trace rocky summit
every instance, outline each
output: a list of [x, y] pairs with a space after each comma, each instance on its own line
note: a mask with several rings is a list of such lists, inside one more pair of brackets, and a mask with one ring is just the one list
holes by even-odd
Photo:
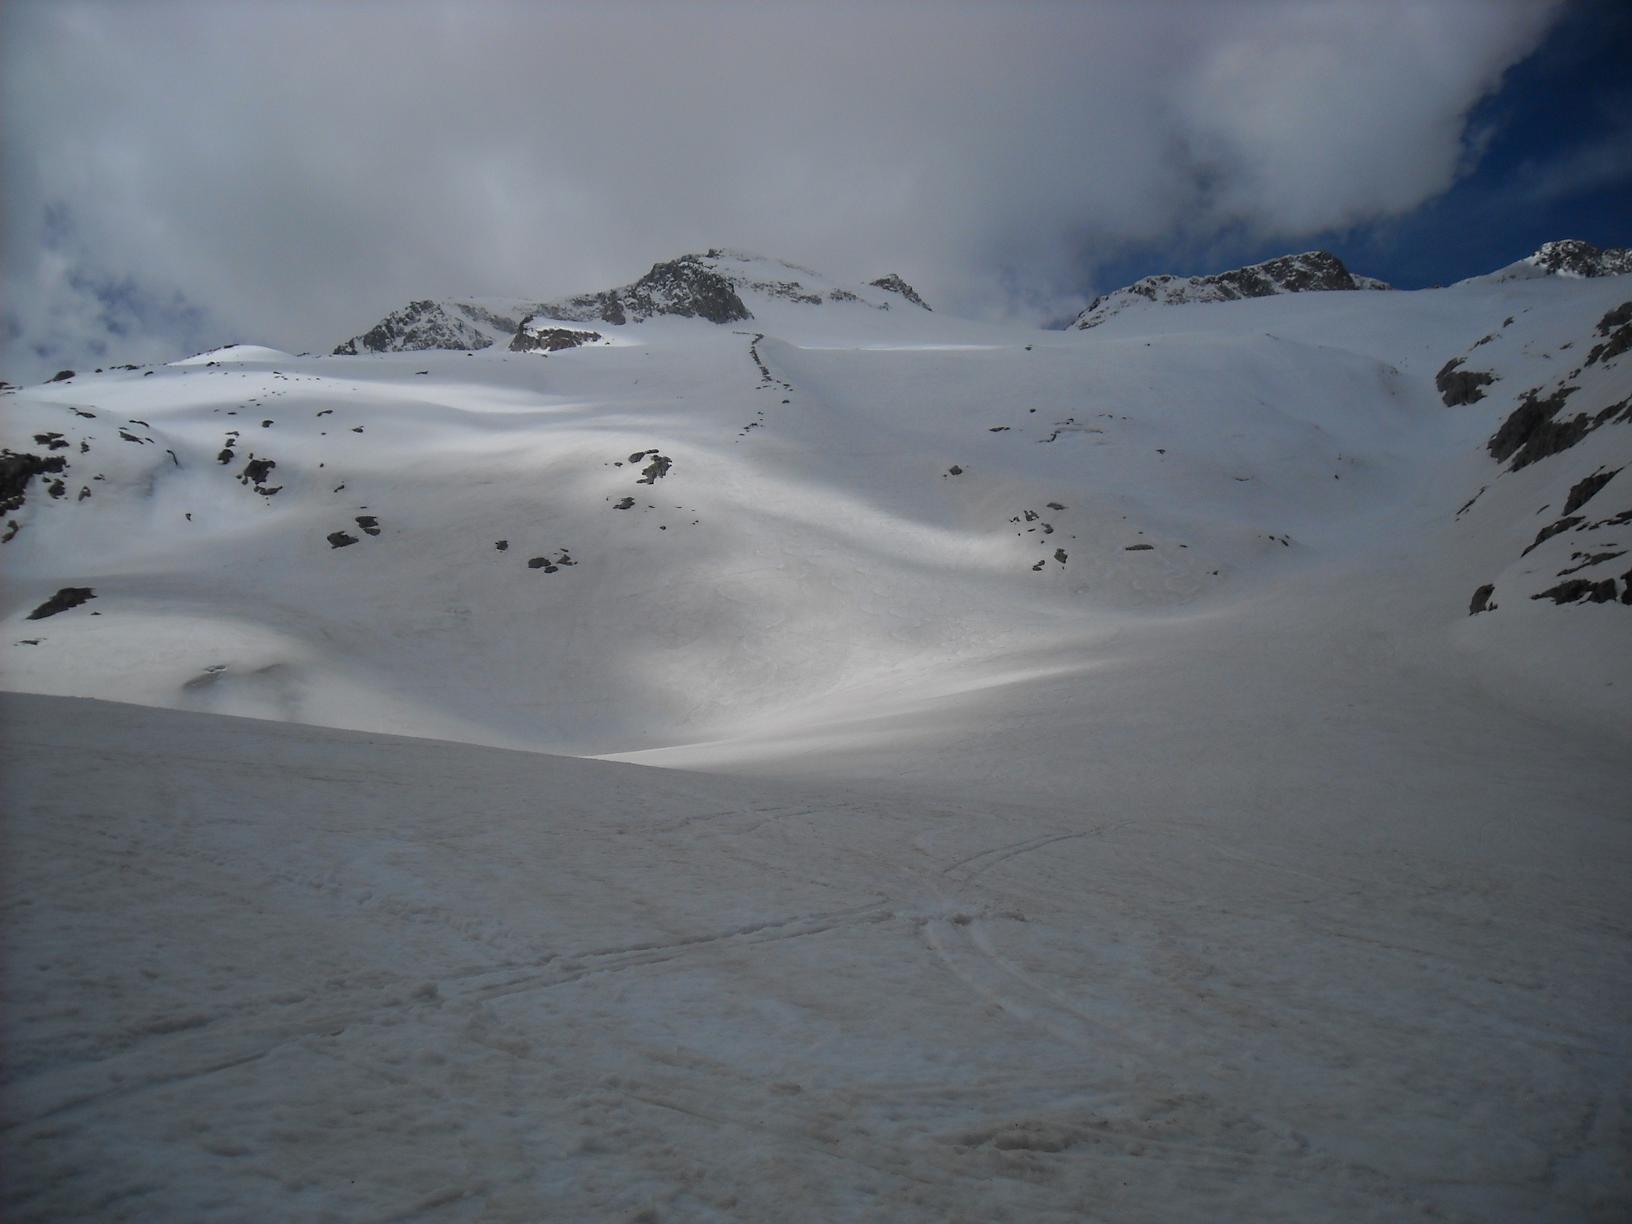
[[666, 317], [696, 319], [719, 325], [751, 321], [766, 310], [789, 304], [888, 311], [893, 301], [903, 300], [928, 312], [931, 308], [911, 285], [895, 273], [862, 285], [844, 285], [802, 266], [730, 249], [713, 248], [655, 264], [642, 276], [629, 284], [552, 301], [496, 299], [419, 300], [387, 316], [366, 332], [343, 342], [333, 350], [336, 355], [448, 349], [478, 351], [498, 342], [516, 352], [556, 352], [561, 343], [539, 343], [535, 337], [568, 324], [592, 323], [620, 327]]
[[1127, 308], [1151, 304], [1165, 305], [1228, 301], [1290, 293], [1389, 288], [1384, 283], [1371, 278], [1353, 276], [1338, 257], [1326, 251], [1314, 251], [1279, 258], [1215, 274], [1201, 276], [1181, 277], [1166, 274], [1147, 277], [1123, 288], [1095, 298], [1071, 325], [1080, 330], [1095, 327]]

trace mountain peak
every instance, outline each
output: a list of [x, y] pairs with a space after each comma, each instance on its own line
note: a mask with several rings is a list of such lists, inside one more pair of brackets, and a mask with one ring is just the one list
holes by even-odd
[[907, 281], [893, 273], [865, 285], [843, 286], [804, 266], [735, 249], [715, 247], [654, 263], [644, 275], [629, 284], [549, 302], [531, 300], [420, 299], [386, 316], [372, 328], [334, 348], [335, 355], [440, 349], [480, 350], [502, 342], [524, 352], [538, 347], [534, 337], [563, 323], [605, 324], [617, 327], [665, 316], [702, 319], [717, 325], [745, 321], [789, 303], [805, 306], [843, 304], [887, 312], [895, 296], [929, 312], [930, 308]]
[[1579, 239], [1564, 239], [1546, 242], [1532, 254], [1487, 274], [1470, 278], [1460, 284], [1500, 283], [1553, 276], [1574, 279], [1588, 279], [1632, 273], [1632, 248], [1601, 248]]
[[1532, 255], [1522, 261], [1550, 274], [1570, 277], [1587, 278], [1632, 273], [1632, 248], [1599, 248], [1582, 240], [1564, 239], [1545, 243]]
[[1094, 327], [1131, 306], [1147, 303], [1170, 304], [1225, 301], [1269, 296], [1286, 293], [1389, 288], [1385, 283], [1370, 278], [1353, 276], [1338, 257], [1322, 249], [1281, 257], [1211, 275], [1180, 278], [1167, 274], [1151, 276], [1093, 300], [1071, 325], [1079, 330]]

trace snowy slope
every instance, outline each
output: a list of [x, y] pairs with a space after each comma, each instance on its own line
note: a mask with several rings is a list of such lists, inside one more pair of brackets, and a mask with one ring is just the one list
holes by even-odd
[[[1363, 751], [1297, 772], [1266, 738], [1211, 791], [1218, 752], [1176, 763], [1114, 738], [1083, 739], [1081, 749], [1125, 780], [1135, 755], [1155, 777], [1136, 800], [1091, 788], [1048, 806], [906, 789], [795, 786], [62, 699], [1, 699], [8, 914], [2, 937], [6, 1218], [579, 1220], [678, 1219], [1449, 1221], [1615, 1220], [1627, 1204], [1628, 826], [1599, 745], [1414, 688], [1357, 711], [1386, 688], [1358, 684], [1284, 728], [1328, 720], [1330, 744], [1361, 731]], [[1419, 755], [1367, 759], [1389, 722]]]
[[[7, 396], [7, 447], [64, 471], [36, 476], [22, 507], [5, 514], [8, 636], [0, 655], [12, 687], [519, 746], [606, 752], [714, 738], [854, 692], [938, 684], [948, 671], [1086, 641], [1193, 610], [1242, 608], [1280, 584], [1398, 554], [1427, 576], [1398, 579], [1426, 596], [1424, 631], [1460, 631], [1475, 589], [1496, 581], [1501, 622], [1541, 614], [1502, 574], [1522, 559], [1527, 597], [1548, 588], [1570, 552], [1614, 552], [1610, 535], [1563, 535], [1520, 557], [1582, 479], [1620, 465], [1630, 432], [1620, 420], [1545, 462], [1505, 476], [1487, 446], [1523, 392], [1583, 364], [1605, 315], [1630, 296], [1619, 278], [1548, 280], [1408, 294], [1302, 294], [1123, 315], [1086, 335], [996, 329], [928, 313], [764, 297], [742, 328], [671, 317], [607, 328], [606, 341], [555, 353], [459, 352], [300, 359], [232, 349], [184, 365], [77, 377]], [[1447, 408], [1434, 378], [1452, 357], [1490, 355], [1501, 380], [1482, 401]], [[1597, 415], [1630, 391], [1625, 354], [1582, 367], [1580, 404]], [[35, 623], [24, 618], [61, 588], [91, 588], [96, 601]], [[1592, 501], [1593, 523], [1627, 509], [1610, 482]]]
[[1632, 276], [1545, 276], [1398, 293], [1308, 292], [1124, 311], [1088, 331], [1035, 332], [952, 319], [877, 288], [851, 302], [817, 274], [718, 252], [707, 257], [753, 318], [534, 319], [527, 334], [597, 333], [586, 343], [304, 358], [246, 346], [5, 392], [0, 480], [0, 670], [6, 699], [7, 896], [23, 898], [0, 967], [10, 999], [8, 1219], [120, 1210], [169, 1218], [428, 1215], [438, 1218], [831, 1218], [1618, 1219], [1629, 1201], [1626, 859], [1632, 570], [1625, 555], [1632, 456]]

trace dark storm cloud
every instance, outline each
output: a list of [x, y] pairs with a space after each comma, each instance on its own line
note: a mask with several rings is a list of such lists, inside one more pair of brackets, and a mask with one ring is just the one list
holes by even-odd
[[1450, 186], [1467, 157], [1466, 113], [1544, 33], [1554, 6], [1533, 0], [1070, 4], [794, 4], [27, 3], [4, 8], [5, 305], [26, 346], [49, 342], [66, 355], [99, 329], [96, 285], [121, 287], [130, 356], [173, 355], [178, 317], [233, 338], [324, 349], [414, 294], [546, 295], [627, 281], [655, 260], [714, 244], [748, 247], [848, 277], [897, 269], [948, 306], [1043, 316], [1067, 307], [1096, 262], [1172, 233], [1193, 244], [1218, 231], [1304, 235], [1403, 212]]

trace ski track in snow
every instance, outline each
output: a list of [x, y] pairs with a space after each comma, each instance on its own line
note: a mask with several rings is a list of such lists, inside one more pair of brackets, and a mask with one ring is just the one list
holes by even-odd
[[[60, 497], [36, 474], [7, 543], [0, 707], [0, 1210], [7, 1219], [660, 1220], [1623, 1220], [1632, 1201], [1632, 950], [1628, 608], [1530, 599], [1569, 565], [1601, 583], [1626, 563], [1591, 559], [1625, 544], [1626, 422], [1510, 471], [1484, 445], [1524, 392], [1579, 367], [1572, 406], [1632, 394], [1623, 365], [1585, 363], [1594, 323], [1631, 294], [1625, 279], [1480, 283], [1426, 294], [1340, 293], [1126, 311], [1084, 334], [1024, 333], [872, 304], [756, 299], [746, 331], [662, 319], [562, 353], [303, 358], [256, 348], [8, 393], [7, 446], [69, 460]], [[1444, 404], [1434, 376], [1459, 355], [1488, 400]], [[95, 595], [40, 620], [23, 619], [57, 590]]]

